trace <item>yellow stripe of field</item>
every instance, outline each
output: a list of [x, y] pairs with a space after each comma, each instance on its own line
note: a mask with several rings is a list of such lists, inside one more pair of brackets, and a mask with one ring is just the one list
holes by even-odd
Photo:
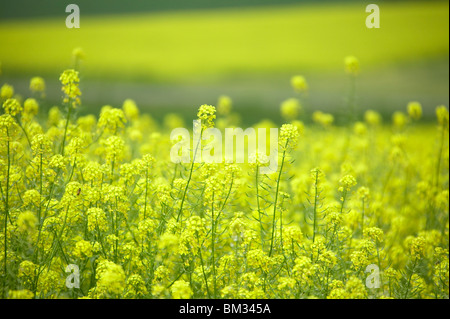
[[107, 16], [84, 16], [81, 9], [80, 29], [66, 29], [64, 17], [47, 19], [10, 21], [0, 22], [0, 60], [4, 69], [14, 73], [32, 72], [41, 73], [59, 72], [70, 65], [70, 57], [73, 47], [82, 47], [87, 56], [84, 66], [84, 71], [94, 77], [153, 78], [182, 81], [187, 78], [205, 75], [220, 76], [234, 73], [257, 72], [269, 73], [298, 69], [330, 70], [342, 68], [343, 57], [350, 54], [357, 56], [365, 67], [375, 67], [401, 61], [409, 62], [424, 58], [448, 56], [448, 2], [401, 2], [380, 4], [381, 29], [368, 29], [365, 24], [366, 15], [364, 4], [303, 5], [256, 8], [155, 13]]

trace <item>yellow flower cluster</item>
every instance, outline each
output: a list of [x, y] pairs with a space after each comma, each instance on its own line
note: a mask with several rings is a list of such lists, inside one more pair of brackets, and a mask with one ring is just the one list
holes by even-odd
[[425, 238], [420, 236], [411, 240], [410, 245], [410, 253], [413, 259], [418, 259], [422, 258], [425, 254], [425, 244], [426, 246]]
[[11, 116], [15, 116], [20, 113], [21, 113], [23, 109], [18, 100], [14, 98], [8, 98], [3, 104], [3, 109], [4, 109], [6, 114], [10, 114]]
[[171, 290], [173, 299], [189, 299], [192, 295], [192, 290], [188, 282], [186, 282], [183, 280], [178, 280], [172, 285]]
[[91, 243], [87, 241], [83, 240], [81, 240], [76, 243], [76, 244], [73, 251], [73, 255], [81, 259], [92, 257], [93, 253], [93, 248]]
[[[123, 128], [125, 123], [126, 123], [126, 119], [125, 114], [123, 110], [106, 105], [102, 107], [98, 123], [98, 127], [106, 132], [111, 133], [115, 133], [118, 129]], [[129, 117], [131, 112], [129, 102], [125, 104]]]
[[118, 297], [124, 292], [125, 286], [125, 274], [121, 266], [107, 260], [102, 260], [97, 264], [96, 272], [97, 286], [89, 291], [90, 297], [101, 298], [111, 298]]
[[214, 121], [216, 118], [216, 111], [215, 106], [203, 104], [205, 105], [201, 105], [198, 111], [197, 115], [198, 119], [202, 121], [202, 127], [205, 128], [214, 127]]
[[75, 108], [80, 105], [81, 101], [80, 99], [81, 93], [79, 86], [79, 78], [78, 71], [71, 69], [69, 69], [64, 71], [61, 75], [59, 79], [62, 84], [62, 90], [65, 95], [63, 102], [66, 103], [72, 102], [71, 105], [74, 109]]
[[340, 179], [339, 182], [341, 186], [339, 187], [339, 191], [341, 192], [346, 191], [350, 191], [351, 188], [357, 184], [356, 179], [351, 175], [346, 175]]
[[[79, 77], [75, 70], [66, 70], [61, 77], [66, 103], [65, 110], [55, 107], [48, 108], [39, 95], [45, 91], [45, 81], [34, 77], [30, 84], [31, 98], [15, 99], [14, 87], [4, 84], [0, 92], [3, 106], [0, 118], [0, 268], [0, 293], [2, 298], [331, 298], [448, 298], [449, 272], [449, 203], [448, 110], [444, 105], [436, 108], [434, 123], [422, 121], [428, 113], [416, 102], [393, 114], [392, 121], [383, 122], [381, 114], [373, 110], [365, 111], [363, 119], [341, 126], [337, 125], [332, 114], [314, 111], [311, 119], [306, 119], [308, 112], [300, 112], [300, 100], [292, 100], [279, 109], [289, 122], [282, 125], [279, 132], [278, 166], [273, 174], [261, 174], [259, 168], [267, 164], [268, 156], [259, 149], [249, 155], [254, 163], [175, 163], [170, 160], [170, 131], [186, 121], [177, 114], [168, 114], [161, 123], [139, 108], [135, 101], [127, 99], [120, 109], [105, 105], [98, 113], [78, 117], [69, 111], [79, 104]], [[231, 98], [222, 95], [219, 99], [217, 114], [214, 106], [204, 104], [192, 116], [202, 120], [203, 128], [237, 126], [239, 115], [233, 112]], [[70, 273], [65, 271], [69, 265], [75, 266], [72, 275], [79, 276], [79, 288], [70, 288], [66, 281]], [[293, 77], [291, 85], [300, 94], [309, 89], [303, 77]], [[359, 67], [357, 61], [350, 59], [347, 63], [348, 72], [356, 76]], [[267, 119], [254, 124], [253, 128], [277, 127]], [[380, 288], [372, 288], [368, 283], [379, 282]]]
[[283, 124], [280, 130], [279, 142], [282, 149], [293, 149], [297, 146], [300, 135], [298, 128], [298, 127], [292, 124]]

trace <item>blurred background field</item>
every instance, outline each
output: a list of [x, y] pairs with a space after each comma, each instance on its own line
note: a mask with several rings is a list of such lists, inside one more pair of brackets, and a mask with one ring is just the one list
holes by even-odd
[[81, 12], [80, 29], [67, 29], [65, 23], [65, 7], [69, 4], [61, 1], [3, 1], [0, 5], [0, 59], [2, 72], [0, 82], [12, 84], [18, 93], [27, 94], [30, 77], [39, 75], [47, 81], [47, 99], [45, 107], [59, 104], [61, 99], [59, 75], [63, 70], [72, 66], [72, 49], [81, 47], [86, 55], [80, 66], [83, 113], [97, 113], [101, 106], [108, 104], [119, 108], [126, 98], [134, 99], [143, 112], [149, 112], [156, 118], [162, 118], [167, 112], [176, 112], [192, 118], [200, 104], [215, 104], [220, 94], [230, 95], [235, 109], [242, 115], [243, 124], [252, 124], [263, 118], [269, 118], [280, 124], [279, 106], [282, 101], [295, 95], [290, 85], [290, 77], [297, 74], [305, 75], [310, 88], [307, 98], [303, 100], [305, 111], [303, 120], [308, 121], [310, 111], [319, 110], [337, 113], [344, 107], [350, 81], [344, 71], [344, 57], [353, 54], [360, 60], [361, 72], [357, 81], [357, 101], [360, 112], [369, 109], [380, 110], [387, 119], [393, 111], [405, 109], [408, 102], [415, 100], [422, 103], [425, 117], [431, 118], [437, 105], [449, 103], [449, 9], [447, 1], [379, 1], [381, 29], [368, 29], [365, 24], [367, 3], [356, 1], [296, 1], [292, 0], [228, 1], [115, 1], [77, 1]]

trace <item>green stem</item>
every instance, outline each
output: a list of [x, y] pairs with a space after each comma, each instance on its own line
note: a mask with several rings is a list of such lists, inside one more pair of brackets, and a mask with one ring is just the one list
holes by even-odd
[[119, 227], [118, 223], [117, 210], [118, 210], [117, 195], [115, 198], [115, 206], [113, 218], [114, 218], [114, 233], [116, 237], [115, 242], [115, 246], [114, 250], [115, 256], [115, 261], [117, 264], [118, 258], [118, 227]]
[[262, 220], [260, 204], [259, 197], [259, 165], [257, 165], [256, 168], [255, 179], [257, 207], [259, 216], [260, 229], [260, 233], [261, 245], [263, 249], [264, 243], [264, 229]]
[[75, 153], [74, 161], [72, 167], [71, 172], [68, 179], [66, 183], [66, 186], [72, 179], [73, 175], [76, 168], [76, 155]]
[[411, 270], [411, 273], [410, 273], [405, 294], [404, 299], [407, 299], [408, 296], [411, 283], [412, 275], [413, 277], [414, 272], [417, 262], [417, 258], [415, 258], [414, 261], [413, 266]]
[[271, 243], [270, 247], [269, 256], [270, 258], [272, 255], [274, 239], [276, 224], [276, 210], [278, 198], [280, 179], [281, 181], [281, 176], [284, 164], [285, 156], [286, 152], [286, 148], [288, 144], [289, 140], [287, 140], [284, 148], [281, 165], [277, 180], [276, 190], [275, 197], [273, 213], [272, 231], [271, 238]]
[[2, 294], [2, 298], [5, 298], [6, 287], [7, 283], [7, 223], [9, 215], [9, 195], [10, 173], [10, 165], [11, 167], [10, 158], [10, 148], [9, 133], [8, 128], [6, 128], [7, 140], [7, 168], [6, 185], [5, 204], [4, 237], [4, 276]]
[[[42, 222], [38, 225], [38, 234], [35, 246], [38, 247], [40, 241], [42, 229], [42, 225], [44, 224], [46, 218], [50, 203], [50, 199], [52, 196], [56, 183], [56, 182], [52, 183], [51, 184], [51, 185], [49, 193], [47, 197], [48, 198], [44, 213]], [[38, 258], [38, 249], [36, 249], [33, 255], [33, 262], [36, 263]], [[58, 169], [57, 176], [56, 174], [55, 181], [56, 181], [61, 173], [61, 169]]]
[[148, 190], [148, 172], [149, 168], [147, 166], [146, 169], [146, 182], [145, 193], [144, 210], [144, 214], [143, 218], [145, 221], [146, 217], [147, 206]]
[[111, 164], [111, 185], [113, 184], [114, 178], [114, 171], [115, 161], [115, 157], [114, 157]]
[[16, 122], [17, 122], [19, 126], [22, 130], [25, 136], [30, 147], [31, 149], [31, 142], [29, 137], [27, 133], [20, 120], [16, 117]]
[[42, 145], [41, 145], [40, 164], [40, 198], [39, 205], [38, 218], [38, 222], [40, 226], [41, 224], [41, 217], [42, 205], [42, 201], [43, 183], [43, 166], [42, 149]]
[[381, 261], [379, 249], [378, 244], [378, 240], [376, 241], [377, 251], [377, 259], [378, 267], [380, 274], [380, 287], [383, 287], [382, 283], [381, 268]]
[[207, 277], [204, 268], [204, 264], [201, 251], [201, 249], [199, 246], [199, 255], [201, 264], [202, 272], [204, 277], [206, 290], [207, 292], [208, 298], [211, 299], [210, 293], [209, 290]]
[[178, 222], [181, 216], [183, 207], [185, 200], [187, 192], [192, 176], [194, 165], [196, 157], [199, 144], [200, 144], [202, 132], [203, 132], [203, 129], [202, 129], [200, 134], [200, 138], [198, 139], [196, 148], [194, 152], [194, 156], [192, 161], [190, 171], [188, 180], [185, 187], [180, 207], [177, 218], [177, 222]]
[[212, 195], [211, 215], [211, 219], [212, 227], [211, 231], [212, 233], [211, 238], [212, 252], [212, 259], [213, 279], [213, 298], [216, 298], [217, 284], [216, 278], [215, 259], [215, 228], [214, 209], [214, 191]]
[[69, 102], [68, 107], [68, 112], [66, 120], [65, 128], [64, 132], [63, 139], [61, 147], [61, 155], [64, 155], [65, 142], [66, 140], [68, 126], [70, 119], [71, 111], [71, 107]]
[[362, 238], [364, 238], [364, 225], [365, 209], [365, 200], [366, 199], [362, 198], [362, 212], [361, 229]]
[[345, 204], [347, 197], [348, 192], [347, 188], [344, 188], [342, 195], [342, 201], [340, 209], [340, 214], [343, 214], [345, 206]]
[[319, 172], [317, 169], [315, 179], [315, 186], [314, 184], [315, 190], [314, 199], [313, 218], [313, 242], [314, 244], [317, 227], [317, 214], [318, 196], [318, 176]]

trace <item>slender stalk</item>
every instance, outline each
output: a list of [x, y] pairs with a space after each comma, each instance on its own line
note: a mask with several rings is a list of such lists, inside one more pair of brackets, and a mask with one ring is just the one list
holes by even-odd
[[69, 261], [64, 251], [63, 247], [61, 243], [61, 239], [57, 237], [57, 245], [58, 245], [60, 249], [64, 259], [67, 264], [69, 264]]
[[218, 214], [217, 217], [218, 218], [223, 210], [224, 210], [226, 204], [228, 200], [230, 195], [231, 195], [232, 188], [234, 184], [234, 174], [233, 172], [232, 176], [229, 189], [228, 190], [227, 195], [223, 202]]
[[101, 234], [100, 230], [98, 226], [98, 221], [96, 221], [96, 226], [97, 238], [99, 242], [101, 247], [101, 251], [102, 251], [105, 258], [106, 258], [107, 260], [108, 256], [104, 247], [103, 240], [103, 236]]
[[38, 215], [38, 222], [39, 226], [41, 223], [41, 219], [42, 203], [42, 199], [41, 201], [43, 190], [43, 161], [42, 150], [42, 146], [41, 144], [40, 161], [40, 197]]
[[8, 128], [6, 128], [7, 140], [7, 168], [6, 185], [5, 204], [4, 237], [4, 276], [2, 294], [2, 298], [5, 298], [6, 287], [7, 283], [7, 229], [7, 225], [9, 214], [9, 195], [10, 173], [10, 168], [11, 164], [10, 157], [10, 148], [9, 133]]
[[[42, 231], [42, 226], [47, 216], [47, 214], [49, 207], [51, 201], [49, 200], [52, 196], [56, 183], [57, 180], [61, 172], [61, 168], [60, 170], [59, 168], [57, 174], [55, 178], [55, 182], [51, 183], [51, 185], [46, 206], [45, 209], [42, 221], [38, 226], [38, 234], [36, 242], [36, 247], [40, 246], [39, 245], [40, 240]], [[35, 264], [38, 258], [38, 249], [36, 249], [33, 255], [33, 261]]]
[[115, 240], [115, 247], [114, 251], [115, 257], [115, 261], [117, 264], [118, 256], [118, 226], [119, 228], [118, 221], [118, 216], [117, 209], [118, 211], [117, 195], [115, 198], [115, 206], [113, 218], [114, 218], [114, 233], [116, 237]]
[[216, 298], [217, 284], [216, 276], [215, 261], [215, 227], [214, 208], [214, 191], [212, 195], [211, 215], [211, 219], [212, 227], [211, 232], [212, 259], [213, 280], [213, 298]]
[[341, 215], [342, 214], [344, 209], [347, 196], [347, 191], [345, 188], [342, 196], [342, 202], [340, 210]]
[[364, 238], [364, 226], [365, 210], [365, 200], [366, 199], [362, 198], [362, 212], [361, 229], [361, 233], [362, 233], [361, 237]]
[[68, 181], [67, 180], [66, 185], [72, 180], [73, 175], [76, 168], [76, 158], [75, 158], [73, 163], [70, 175]]
[[378, 268], [380, 272], [380, 287], [382, 287], [382, 281], [381, 262], [380, 253], [379, 249], [378, 244], [379, 243], [377, 239], [376, 245], [377, 253], [377, 260]]
[[114, 173], [115, 161], [115, 157], [114, 157], [111, 164], [111, 185], [113, 184], [114, 180]]
[[411, 270], [411, 272], [408, 279], [407, 286], [405, 294], [404, 299], [407, 299], [409, 292], [409, 291], [411, 284], [411, 280], [414, 273], [417, 262], [417, 258], [415, 258], [414, 261], [413, 266]]
[[146, 170], [146, 183], [145, 192], [144, 209], [144, 214], [143, 218], [145, 221], [146, 217], [147, 204], [148, 190], [148, 167]]
[[207, 277], [204, 268], [204, 264], [202, 255], [201, 250], [201, 248], [199, 248], [199, 255], [201, 264], [202, 272], [204, 277], [206, 290], [209, 299], [210, 298], [211, 300], [211, 296], [209, 290]]
[[318, 196], [318, 176], [319, 172], [317, 169], [316, 173], [314, 186], [315, 188], [314, 193], [315, 191], [314, 198], [313, 217], [313, 242], [314, 244], [317, 228], [317, 214]]
[[172, 178], [171, 182], [171, 186], [173, 189], [173, 184], [175, 179], [176, 179], [178, 164], [179, 163], [176, 163], [174, 169], [173, 177]]
[[203, 132], [203, 129], [202, 129], [200, 134], [200, 138], [198, 139], [196, 149], [195, 147], [194, 156], [191, 165], [188, 181], [187, 182], [184, 191], [177, 218], [177, 222], [178, 222], [181, 216], [183, 207], [185, 200], [188, 188], [191, 180], [195, 161], [198, 149], [199, 144], [200, 144], [202, 132]]
[[64, 155], [65, 142], [66, 140], [68, 125], [70, 120], [71, 110], [72, 109], [69, 102], [68, 108], [68, 112], [67, 116], [66, 121], [64, 132], [63, 139], [61, 147], [61, 155]]
[[260, 229], [260, 236], [262, 248], [263, 248], [264, 244], [264, 229], [262, 220], [260, 204], [259, 197], [259, 165], [257, 165], [256, 168], [255, 176], [255, 180], [257, 207], [259, 217]]
[[189, 175], [188, 180], [186, 184], [186, 186], [184, 190], [182, 200], [180, 206], [180, 207], [177, 218], [177, 222], [178, 222], [181, 216], [183, 207], [185, 200], [187, 191], [192, 177], [192, 175], [194, 164], [194, 160], [191, 164], [190, 172]]
[[[66, 208], [64, 220], [60, 230], [59, 233], [55, 230], [53, 231], [54, 235], [52, 245], [52, 247], [54, 247], [53, 251], [49, 252], [47, 256], [43, 256], [43, 264], [47, 265], [49, 270], [51, 265], [51, 264], [57, 252], [59, 246], [60, 249], [63, 257], [67, 264], [69, 264], [69, 261], [67, 257], [61, 244], [61, 240], [67, 221], [68, 212], [70, 207], [70, 202]], [[33, 293], [36, 294], [37, 286], [37, 285], [41, 271], [39, 271], [35, 277], [35, 283], [33, 287]]]
[[27, 133], [20, 120], [16, 117], [16, 122], [17, 122], [19, 126], [22, 130], [25, 136], [30, 147], [31, 149], [31, 142], [29, 137]]
[[273, 250], [274, 237], [275, 233], [276, 223], [276, 210], [278, 198], [279, 188], [281, 177], [282, 171], [283, 169], [286, 152], [286, 148], [288, 144], [289, 140], [287, 140], [283, 152], [282, 160], [280, 169], [277, 180], [276, 190], [274, 203], [273, 216], [272, 227], [271, 242], [269, 254], [269, 257], [271, 257]]

